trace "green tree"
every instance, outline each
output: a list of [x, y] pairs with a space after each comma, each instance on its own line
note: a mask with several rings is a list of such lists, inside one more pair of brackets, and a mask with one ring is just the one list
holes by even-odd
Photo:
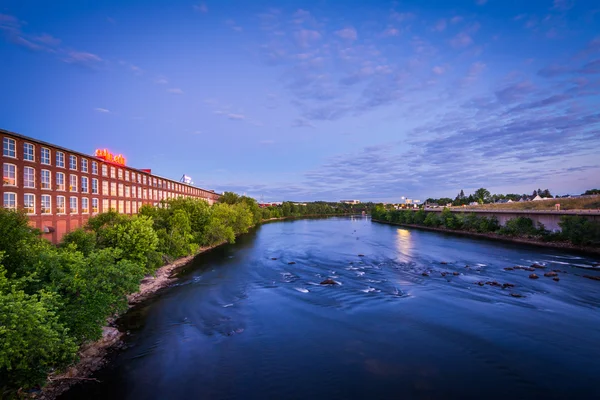
[[477, 202], [484, 203], [489, 202], [490, 198], [490, 193], [487, 189], [483, 188], [482, 188], [475, 190], [474, 196]]

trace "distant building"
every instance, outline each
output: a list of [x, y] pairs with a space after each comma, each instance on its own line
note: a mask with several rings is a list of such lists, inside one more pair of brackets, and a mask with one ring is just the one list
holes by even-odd
[[340, 203], [351, 204], [359, 204], [362, 202], [359, 200], [340, 200]]

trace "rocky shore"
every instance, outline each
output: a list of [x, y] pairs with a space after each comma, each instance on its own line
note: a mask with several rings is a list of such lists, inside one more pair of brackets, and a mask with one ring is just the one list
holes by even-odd
[[[123, 346], [123, 340], [124, 333], [112, 326], [104, 326], [102, 330], [102, 338], [97, 341], [83, 345], [80, 349], [78, 362], [58, 374], [49, 375], [47, 384], [39, 393], [34, 393], [29, 397], [47, 400], [55, 399], [72, 385], [81, 381], [96, 380], [89, 377], [106, 363], [106, 356], [110, 350], [117, 349]], [[175, 261], [160, 268], [152, 275], [148, 275], [141, 281], [139, 291], [127, 296], [129, 308], [141, 303], [155, 295], [161, 289], [171, 285], [175, 281], [174, 272], [191, 261], [198, 255], [222, 245], [222, 243], [214, 246], [200, 248], [195, 254], [175, 260]], [[118, 316], [114, 316], [107, 320], [107, 325], [113, 325]]]

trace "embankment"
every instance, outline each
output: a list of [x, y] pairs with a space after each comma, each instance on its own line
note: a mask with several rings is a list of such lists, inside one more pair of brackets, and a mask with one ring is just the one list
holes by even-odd
[[373, 219], [371, 221], [385, 224], [406, 227], [431, 231], [441, 232], [470, 237], [487, 239], [506, 242], [530, 245], [549, 248], [556, 248], [569, 250], [596, 255], [600, 255], [600, 248], [585, 246], [581, 246], [573, 245], [572, 243], [563, 241], [557, 242], [550, 242], [527, 237], [517, 237], [501, 235], [496, 233], [482, 233], [436, 227], [430, 227], [421, 225], [398, 223], [394, 223]]

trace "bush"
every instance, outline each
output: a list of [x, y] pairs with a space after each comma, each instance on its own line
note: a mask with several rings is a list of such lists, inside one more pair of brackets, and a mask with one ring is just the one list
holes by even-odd
[[79, 228], [64, 235], [61, 242], [60, 247], [66, 247], [70, 245], [73, 245], [86, 256], [90, 254], [96, 247], [96, 241], [97, 241], [95, 232], [91, 231], [87, 231], [82, 228]]
[[532, 219], [525, 217], [517, 217], [509, 220], [506, 223], [500, 230], [501, 234], [512, 236], [535, 236], [542, 235], [546, 230], [542, 227], [536, 227], [536, 225]]
[[583, 245], [600, 246], [600, 223], [598, 222], [592, 221], [582, 216], [562, 216], [560, 224], [562, 237], [577, 245]]

